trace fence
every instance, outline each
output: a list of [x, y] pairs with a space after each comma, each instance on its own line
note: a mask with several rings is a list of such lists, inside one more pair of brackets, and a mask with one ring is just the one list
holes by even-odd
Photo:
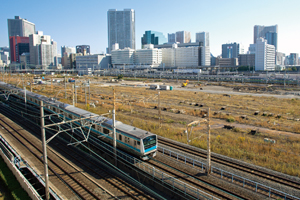
[[[224, 178], [230, 179], [232, 183], [234, 182], [243, 183], [243, 187], [248, 187], [255, 188], [255, 192], [259, 192], [257, 191], [260, 190], [268, 192], [268, 196], [271, 197], [272, 194], [279, 197], [279, 198], [290, 199], [295, 199], [300, 200], [300, 198], [290, 195], [286, 193], [273, 188], [240, 176], [236, 175], [232, 173], [213, 166], [211, 166], [211, 173], [219, 174], [222, 179], [226, 179]], [[194, 168], [198, 169], [200, 168], [203, 172], [206, 167], [206, 163], [203, 162], [189, 157], [188, 156], [159, 146], [158, 149], [164, 155], [166, 155], [177, 160], [178, 161], [179, 160], [183, 161], [182, 165], [184, 165], [188, 164]], [[180, 161], [178, 164], [180, 165]]]

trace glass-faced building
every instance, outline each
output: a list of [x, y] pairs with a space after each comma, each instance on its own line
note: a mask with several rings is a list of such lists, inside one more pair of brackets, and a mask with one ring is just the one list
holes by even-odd
[[237, 43], [233, 43], [229, 44], [222, 44], [222, 58], [238, 58], [238, 54], [240, 54], [240, 45]]
[[278, 25], [270, 26], [265, 26], [255, 25], [254, 28], [254, 45], [257, 41], [257, 39], [261, 37], [267, 40], [267, 44], [269, 44], [274, 45], [276, 49], [277, 49]]
[[167, 39], [163, 34], [163, 33], [155, 31], [152, 31], [148, 30], [150, 31], [145, 31], [145, 33], [141, 39], [141, 43], [142, 47], [142, 49], [144, 45], [149, 44], [158, 45], [162, 44], [167, 43]]

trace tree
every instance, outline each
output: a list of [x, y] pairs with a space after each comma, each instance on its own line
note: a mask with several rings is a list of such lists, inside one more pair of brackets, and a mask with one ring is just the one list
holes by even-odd
[[122, 79], [124, 77], [123, 74], [119, 74], [118, 77], [118, 79]]

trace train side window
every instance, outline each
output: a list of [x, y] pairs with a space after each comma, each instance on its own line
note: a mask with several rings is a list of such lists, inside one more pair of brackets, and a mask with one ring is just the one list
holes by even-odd
[[96, 125], [94, 123], [92, 126], [93, 129], [96, 129]]
[[140, 141], [137, 141], [137, 145], [140, 145]]
[[134, 146], [136, 146], [136, 141], [134, 141]]
[[119, 135], [119, 140], [122, 141], [122, 135]]
[[130, 138], [129, 137], [125, 137], [125, 143], [129, 143], [130, 142]]
[[56, 108], [54, 107], [53, 106], [53, 111], [56, 112]]
[[105, 134], [109, 134], [110, 130], [109, 132], [109, 129], [103, 128], [103, 133]]

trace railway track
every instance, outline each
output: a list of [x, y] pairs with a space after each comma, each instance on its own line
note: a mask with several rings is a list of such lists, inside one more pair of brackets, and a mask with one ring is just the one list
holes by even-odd
[[149, 165], [150, 164], [156, 168], [174, 177], [178, 180], [180, 180], [189, 185], [196, 188], [199, 188], [206, 193], [210, 194], [211, 195], [215, 198], [215, 197], [219, 199], [251, 199], [249, 198], [241, 195], [235, 192], [230, 191], [225, 188], [213, 184], [194, 176], [193, 174], [185, 171], [182, 171], [177, 167], [169, 164], [164, 161], [163, 162], [153, 159], [149, 161]]
[[[268, 173], [268, 172], [257, 169], [250, 166], [229, 160], [226, 159], [212, 154], [211, 159], [214, 162], [242, 171], [270, 181], [290, 187], [294, 189], [300, 190], [300, 183], [296, 181], [274, 174]], [[159, 143], [169, 147], [171, 147], [186, 153], [206, 159], [207, 155], [206, 151], [200, 149], [196, 151], [196, 150], [179, 144], [165, 139], [161, 137], [159, 137]]]
[[[74, 170], [72, 171], [62, 168], [60, 164], [58, 164], [58, 160], [51, 159], [52, 156], [50, 152], [48, 159], [49, 177], [51, 177], [55, 176], [59, 179], [63, 181], [72, 191], [76, 196], [82, 199], [92, 199], [94, 198], [99, 199], [87, 186], [82, 184], [77, 177], [74, 176]], [[41, 164], [43, 164], [43, 160], [41, 157], [42, 153], [41, 149], [41, 145], [37, 146], [37, 144], [33, 144], [33, 142], [28, 141], [21, 133], [6, 122], [2, 119], [0, 119], [0, 123], [2, 127], [12, 135], [22, 146], [27, 148], [32, 154], [33, 156], [39, 160]]]
[[[106, 181], [106, 187], [112, 189], [117, 190], [118, 194], [115, 195], [98, 183], [88, 176], [87, 173], [83, 173], [84, 170], [82, 170], [76, 167], [68, 161], [67, 161], [49, 148], [48, 147], [48, 152], [49, 158], [48, 163], [50, 171], [48, 176], [56, 176], [66, 184], [79, 198], [84, 199], [103, 199], [103, 195], [98, 191], [94, 188], [98, 188], [111, 196], [110, 198], [118, 199], [119, 196], [126, 197], [132, 199], [154, 199], [149, 196], [137, 190], [124, 181], [118, 178], [113, 175], [99, 169], [99, 165], [94, 164], [93, 174], [98, 176]], [[27, 147], [34, 155], [37, 159], [38, 158], [42, 163], [43, 161], [40, 156], [42, 153], [40, 145], [34, 144], [26, 138], [10, 125], [1, 118], [0, 124], [16, 138], [22, 145]], [[73, 156], [77, 157], [77, 161], [81, 159], [81, 163], [87, 161], [86, 157], [79, 156], [79, 153], [75, 154], [73, 149]], [[64, 165], [62, 168], [62, 163], [57, 159], [64, 160]], [[83, 181], [84, 179], [89, 182], [87, 184]], [[55, 159], [51, 159], [50, 157], [56, 157]], [[92, 170], [92, 166], [88, 169]], [[64, 151], [67, 152], [66, 148]], [[60, 148], [61, 150], [65, 148]]]

